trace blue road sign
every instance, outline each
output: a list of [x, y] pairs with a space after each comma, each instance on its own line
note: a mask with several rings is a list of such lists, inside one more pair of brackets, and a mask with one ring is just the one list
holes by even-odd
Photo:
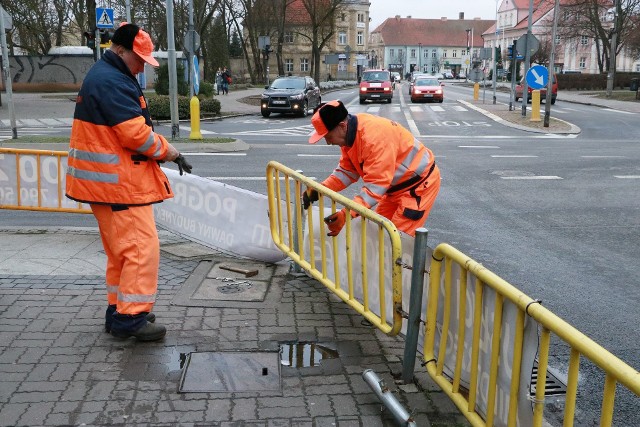
[[96, 8], [96, 28], [107, 28], [111, 29], [114, 28], [114, 20], [113, 15], [114, 17], [113, 9], [103, 8]]
[[198, 95], [199, 91], [199, 68], [198, 59], [196, 55], [195, 56], [194, 54], [192, 63], [193, 69], [193, 87], [194, 95]]
[[540, 89], [546, 86], [548, 82], [549, 74], [547, 68], [541, 65], [535, 65], [529, 69], [526, 76], [526, 80], [529, 87], [533, 89]]

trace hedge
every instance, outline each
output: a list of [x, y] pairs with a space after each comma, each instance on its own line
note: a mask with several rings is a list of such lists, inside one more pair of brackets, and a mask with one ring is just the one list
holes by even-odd
[[[597, 91], [606, 89], [607, 83], [607, 74], [557, 74], [559, 89], [562, 90], [593, 90]], [[628, 88], [632, 78], [640, 78], [640, 73], [620, 72], [616, 72], [614, 82], [613, 89], [621, 89]]]
[[[167, 95], [149, 95], [147, 99], [149, 107], [150, 116], [155, 120], [163, 120], [171, 118], [170, 107], [170, 97]], [[221, 108], [220, 101], [214, 98], [206, 98], [199, 98], [200, 102], [200, 110], [201, 116], [206, 115], [220, 115]], [[186, 96], [178, 96], [178, 111], [179, 119], [190, 119], [190, 98]]]

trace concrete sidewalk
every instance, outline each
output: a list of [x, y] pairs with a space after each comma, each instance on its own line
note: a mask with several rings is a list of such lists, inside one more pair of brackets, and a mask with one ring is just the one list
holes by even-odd
[[[72, 228], [4, 229], [0, 233], [0, 426], [113, 425], [301, 426], [388, 426], [397, 425], [361, 377], [363, 370], [373, 368], [420, 426], [468, 425], [465, 419], [428, 376], [417, 360], [415, 384], [397, 385], [393, 378], [400, 373], [404, 340], [383, 335], [314, 279], [288, 274], [289, 263], [267, 264], [231, 258], [162, 230], [158, 300], [154, 308], [158, 322], [167, 326], [167, 337], [158, 343], [138, 343], [135, 339], [119, 340], [104, 332], [105, 291], [104, 272], [105, 259], [97, 230]], [[233, 358], [228, 370], [217, 363], [192, 363], [197, 382], [182, 380], [184, 357], [195, 351], [198, 356]], [[260, 271], [251, 278], [219, 268], [223, 264]], [[179, 393], [181, 384], [184, 390], [210, 390]]]

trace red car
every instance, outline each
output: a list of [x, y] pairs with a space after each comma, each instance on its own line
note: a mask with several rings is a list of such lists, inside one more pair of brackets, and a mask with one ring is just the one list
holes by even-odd
[[445, 83], [440, 83], [436, 78], [428, 77], [418, 76], [413, 83], [410, 94], [411, 100], [412, 102], [425, 101], [437, 102], [442, 103], [444, 99], [443, 87]]
[[[554, 72], [552, 87], [551, 104], [555, 104], [557, 96], [558, 86], [557, 78]], [[518, 100], [523, 98], [523, 81], [521, 80], [519, 84], [515, 88], [515, 102], [518, 102]], [[546, 86], [540, 89], [540, 98], [541, 102], [546, 100], [547, 88]], [[527, 103], [531, 102], [532, 92], [533, 89], [528, 85], [528, 96]]]

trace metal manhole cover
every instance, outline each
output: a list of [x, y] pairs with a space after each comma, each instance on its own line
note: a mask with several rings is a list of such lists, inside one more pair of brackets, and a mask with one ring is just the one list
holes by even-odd
[[182, 393], [193, 392], [248, 392], [281, 391], [279, 352], [192, 352], [187, 355], [179, 385], [178, 392]]
[[[551, 368], [549, 366], [547, 369], [545, 387], [545, 397], [564, 398], [566, 397], [567, 391], [566, 384], [553, 373]], [[538, 361], [535, 360], [532, 372], [531, 381], [531, 395], [535, 397], [536, 391], [536, 387], [538, 375]]]

